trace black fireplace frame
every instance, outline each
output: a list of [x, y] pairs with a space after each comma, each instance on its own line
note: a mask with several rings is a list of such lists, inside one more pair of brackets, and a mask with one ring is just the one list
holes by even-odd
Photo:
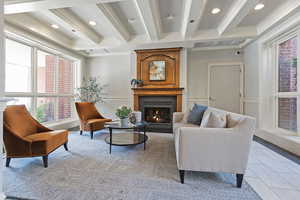
[[171, 122], [169, 123], [149, 123], [149, 125], [146, 131], [155, 132], [173, 133], [172, 122], [172, 116], [175, 111], [176, 113], [177, 97], [175, 96], [166, 96], [162, 95], [160, 96], [140, 96], [139, 99], [140, 110], [142, 113], [142, 120], [145, 120], [145, 109], [150, 107], [153, 108], [153, 107], [158, 108], [169, 108], [170, 110], [170, 116]]

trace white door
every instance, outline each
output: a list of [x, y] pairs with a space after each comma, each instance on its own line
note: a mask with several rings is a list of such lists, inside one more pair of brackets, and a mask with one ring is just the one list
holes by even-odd
[[241, 96], [242, 98], [242, 64], [213, 64], [209, 66], [209, 106], [236, 113], [241, 113], [242, 111]]

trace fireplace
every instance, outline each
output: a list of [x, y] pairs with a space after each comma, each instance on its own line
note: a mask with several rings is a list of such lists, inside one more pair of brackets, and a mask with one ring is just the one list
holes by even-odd
[[174, 111], [175, 113], [176, 109], [176, 96], [141, 96], [140, 95], [139, 100], [140, 109], [142, 113], [142, 120], [143, 120], [149, 123], [149, 126], [148, 131], [157, 132], [162, 132], [171, 133], [172, 131], [172, 116]]

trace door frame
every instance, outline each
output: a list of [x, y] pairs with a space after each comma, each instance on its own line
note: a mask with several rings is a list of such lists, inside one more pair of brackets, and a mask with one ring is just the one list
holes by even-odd
[[214, 63], [208, 63], [208, 90], [207, 95], [208, 93], [207, 100], [208, 106], [210, 106], [210, 93], [211, 85], [210, 87], [211, 68], [214, 66], [220, 67], [224, 67], [230, 65], [239, 66], [240, 68], [240, 114], [244, 114], [244, 63], [240, 62], [218, 62]]

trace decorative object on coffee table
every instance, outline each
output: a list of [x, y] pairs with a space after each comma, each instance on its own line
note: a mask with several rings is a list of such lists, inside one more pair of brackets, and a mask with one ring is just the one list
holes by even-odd
[[[105, 142], [110, 145], [110, 149], [109, 151], [111, 155], [111, 153], [112, 145], [119, 146], [127, 146], [136, 145], [144, 143], [144, 151], [146, 148], [146, 141], [148, 140], [148, 136], [146, 135], [147, 125], [149, 125], [145, 122], [139, 122], [134, 125], [132, 124], [128, 125], [125, 127], [119, 124], [113, 123], [106, 123], [105, 127], [109, 129], [109, 131], [110, 135], [105, 138]], [[132, 130], [132, 132], [122, 132], [114, 133], [113, 135], [113, 130], [119, 130], [117, 131], [126, 130]]]
[[120, 123], [122, 127], [127, 127], [128, 125], [128, 121], [129, 123], [128, 119], [129, 115], [132, 111], [130, 107], [129, 109], [127, 106], [122, 106], [116, 110], [116, 115], [119, 119], [120, 117]]

